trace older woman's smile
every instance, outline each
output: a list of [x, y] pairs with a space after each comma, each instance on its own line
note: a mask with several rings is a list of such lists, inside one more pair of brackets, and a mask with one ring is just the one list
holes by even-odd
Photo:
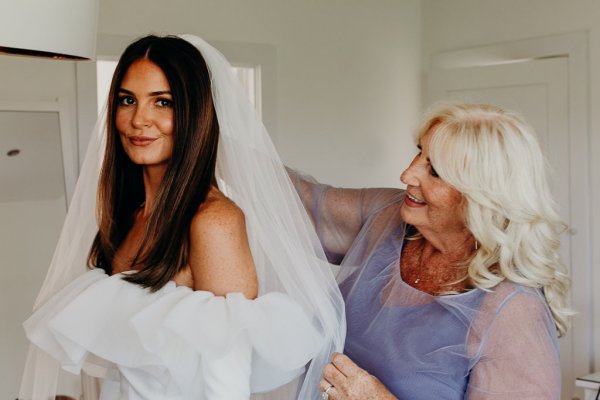
[[407, 192], [406, 195], [405, 199], [405, 203], [410, 207], [422, 207], [426, 205], [427, 204], [423, 201], [418, 199]]

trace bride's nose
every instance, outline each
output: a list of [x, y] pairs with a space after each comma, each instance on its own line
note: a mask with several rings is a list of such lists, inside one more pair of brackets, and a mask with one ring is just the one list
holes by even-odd
[[137, 128], [141, 128], [146, 127], [151, 125], [151, 117], [148, 109], [142, 105], [137, 105], [135, 111], [132, 117], [132, 125]]

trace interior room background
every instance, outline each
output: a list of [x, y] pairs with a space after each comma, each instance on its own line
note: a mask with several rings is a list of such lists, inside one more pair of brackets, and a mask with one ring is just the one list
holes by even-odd
[[[236, 65], [256, 68], [263, 119], [285, 163], [321, 180], [338, 186], [400, 186], [399, 175], [416, 153], [412, 135], [421, 114], [434, 100], [456, 97], [476, 101], [488, 99], [522, 111], [538, 130], [556, 176], [555, 192], [561, 206], [561, 214], [572, 226], [564, 236], [563, 255], [573, 274], [573, 307], [578, 311], [571, 333], [560, 342], [564, 382], [563, 399], [581, 395], [573, 386], [574, 378], [600, 369], [600, 175], [600, 117], [600, 3], [593, 0], [369, 0], [177, 0], [166, 2], [100, 0], [97, 53], [99, 60], [115, 60], [128, 42], [147, 33], [191, 33], [201, 36], [220, 49]], [[0, 398], [16, 398], [26, 350], [21, 324], [28, 315], [49, 264], [76, 175], [97, 116], [96, 63], [90, 62], [54, 61], [0, 55], [0, 267], [3, 273], [0, 282]], [[6, 152], [20, 146], [20, 155], [9, 158]]]

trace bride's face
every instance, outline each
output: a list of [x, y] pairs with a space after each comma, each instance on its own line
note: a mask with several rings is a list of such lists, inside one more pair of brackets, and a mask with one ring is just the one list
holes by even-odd
[[116, 125], [124, 150], [134, 164], [147, 166], [166, 165], [171, 156], [173, 148], [173, 118], [172, 95], [168, 81], [162, 70], [154, 63], [146, 59], [140, 59], [132, 64], [127, 71], [117, 92]]

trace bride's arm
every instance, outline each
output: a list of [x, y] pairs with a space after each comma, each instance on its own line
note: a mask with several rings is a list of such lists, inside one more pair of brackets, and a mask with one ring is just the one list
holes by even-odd
[[[236, 205], [220, 193], [213, 190], [192, 221], [190, 235], [190, 267], [193, 279], [193, 289], [209, 291], [218, 296], [223, 296], [229, 293], [239, 292], [249, 299], [256, 298], [258, 290], [256, 271], [247, 238], [244, 214]], [[203, 358], [201, 362], [201, 374], [204, 381], [204, 398], [211, 400], [229, 399], [234, 400], [247, 400], [250, 396], [250, 384], [252, 349], [247, 337], [242, 335], [234, 341], [228, 353], [217, 358]]]
[[219, 192], [213, 189], [192, 220], [190, 232], [190, 266], [193, 278], [193, 289], [209, 291], [218, 296], [222, 296], [228, 293], [237, 292], [243, 293], [246, 298], [253, 299], [257, 296], [258, 287], [256, 271], [248, 241], [244, 214], [234, 203]]

